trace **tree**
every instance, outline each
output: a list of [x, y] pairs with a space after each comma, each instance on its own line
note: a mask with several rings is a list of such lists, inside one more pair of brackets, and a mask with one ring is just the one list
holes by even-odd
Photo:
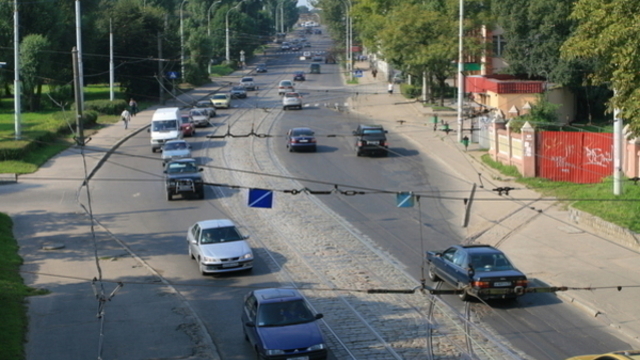
[[595, 85], [606, 85], [611, 89], [615, 89], [615, 94], [609, 102], [609, 112], [616, 108], [621, 110], [621, 116], [629, 125], [632, 132], [636, 135], [640, 135], [640, 70], [640, 58], [637, 54], [640, 47], [640, 29], [637, 25], [640, 20], [640, 3], [634, 0], [577, 0], [570, 18], [578, 23], [577, 27], [561, 48], [563, 59], [585, 59], [594, 61], [595, 69], [590, 79]]
[[49, 60], [48, 51], [50, 44], [47, 38], [41, 35], [27, 35], [20, 45], [20, 59], [21, 65], [20, 70], [20, 74], [22, 82], [22, 92], [29, 107], [29, 111], [36, 111], [40, 110], [40, 98], [42, 91], [42, 85], [46, 76], [48, 75], [48, 70], [51, 64]]

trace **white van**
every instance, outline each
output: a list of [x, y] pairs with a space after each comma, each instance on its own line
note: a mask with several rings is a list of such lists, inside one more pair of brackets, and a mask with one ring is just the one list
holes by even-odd
[[153, 115], [149, 131], [151, 136], [150, 140], [152, 152], [156, 153], [156, 150], [161, 149], [164, 143], [171, 140], [181, 139], [183, 138], [183, 134], [181, 130], [180, 119], [180, 110], [177, 106], [170, 108], [161, 108], [156, 110]]

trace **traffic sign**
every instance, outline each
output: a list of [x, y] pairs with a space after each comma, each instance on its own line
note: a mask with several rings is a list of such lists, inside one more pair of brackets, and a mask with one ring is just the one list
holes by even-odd
[[169, 71], [171, 72], [167, 72], [167, 77], [172, 80], [178, 79], [180, 74], [179, 72], [175, 71]]
[[273, 193], [271, 190], [259, 189], [249, 189], [249, 198], [248, 203], [249, 207], [264, 208], [272, 208], [273, 197]]
[[401, 208], [402, 207], [413, 207], [414, 205], [414, 196], [412, 192], [398, 192], [396, 196], [397, 207]]
[[363, 73], [362, 70], [355, 70], [354, 72], [354, 76], [357, 77], [363, 77]]

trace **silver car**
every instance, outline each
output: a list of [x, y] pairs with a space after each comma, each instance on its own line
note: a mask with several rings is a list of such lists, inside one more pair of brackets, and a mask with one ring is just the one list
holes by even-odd
[[200, 271], [203, 275], [210, 274], [246, 270], [251, 270], [253, 266], [253, 261], [254, 257], [251, 248], [246, 240], [248, 236], [242, 235], [232, 221], [227, 219], [216, 219], [197, 222], [187, 230], [187, 239], [189, 256], [197, 261]]
[[184, 158], [191, 158], [191, 145], [184, 140], [172, 140], [166, 142], [162, 147], [162, 155], [163, 165], [165, 165], [172, 160]]
[[295, 92], [287, 92], [284, 94], [283, 101], [283, 110], [287, 110], [293, 108], [302, 110], [302, 97], [299, 93]]
[[198, 127], [206, 127], [210, 125], [210, 121], [209, 123], [210, 118], [209, 114], [207, 110], [203, 108], [194, 108], [189, 111], [189, 117], [194, 125]]

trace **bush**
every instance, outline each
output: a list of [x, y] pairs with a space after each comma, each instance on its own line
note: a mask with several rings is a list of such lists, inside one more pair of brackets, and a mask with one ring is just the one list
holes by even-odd
[[421, 94], [422, 87], [408, 84], [401, 84], [400, 87], [401, 93], [406, 97], [411, 99], [418, 98]]
[[232, 73], [233, 73], [234, 69], [227, 65], [216, 65], [211, 68], [211, 75], [222, 76], [228, 75]]
[[95, 112], [99, 114], [112, 115], [119, 115], [122, 111], [124, 109], [128, 107], [128, 103], [122, 99], [118, 99], [113, 101], [107, 100], [94, 100], [85, 102], [85, 113], [91, 111]]

